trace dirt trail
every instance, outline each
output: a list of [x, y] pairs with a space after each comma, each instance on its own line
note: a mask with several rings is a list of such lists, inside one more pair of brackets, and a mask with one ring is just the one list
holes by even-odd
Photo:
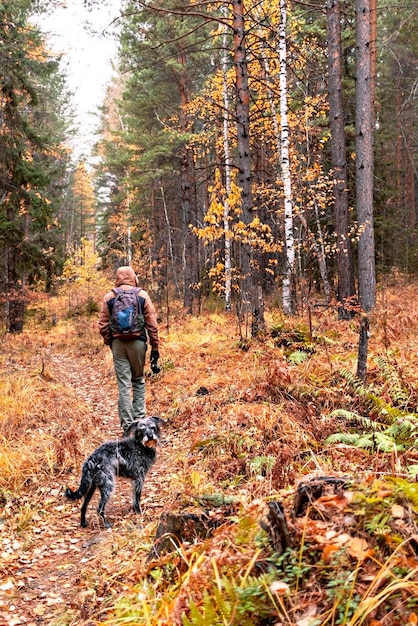
[[[131, 512], [131, 484], [120, 480], [107, 508], [108, 518], [114, 522], [114, 528], [105, 530], [99, 526], [95, 512], [96, 498], [91, 504], [88, 511], [89, 528], [81, 529], [79, 525], [79, 503], [71, 504], [65, 498], [62, 491], [66, 483], [76, 485], [79, 478], [78, 471], [70, 476], [47, 477], [38, 484], [39, 499], [43, 504], [42, 515], [31, 513], [30, 520], [22, 532], [10, 538], [3, 530], [6, 525], [0, 518], [0, 549], [1, 571], [7, 574], [0, 581], [0, 625], [9, 626], [69, 623], [62, 618], [68, 610], [74, 610], [74, 601], [79, 602], [80, 568], [95, 558], [98, 544], [109, 539], [109, 533], [129, 533], [129, 523], [139, 529], [158, 521], [159, 515], [168, 504], [164, 500], [164, 490], [160, 478], [169, 462], [171, 444], [169, 432], [165, 432], [157, 463], [150, 471], [145, 484], [142, 503], [144, 512], [142, 519]], [[86, 448], [92, 450], [101, 442], [119, 437], [121, 431], [117, 416], [117, 390], [112, 371], [105, 375], [100, 355], [90, 361], [61, 353], [48, 354], [48, 367], [55, 380], [68, 387], [91, 408], [96, 427], [90, 441], [86, 441]], [[14, 509], [8, 514], [23, 515], [18, 503], [14, 503]], [[82, 607], [77, 607], [75, 612], [82, 616]]]

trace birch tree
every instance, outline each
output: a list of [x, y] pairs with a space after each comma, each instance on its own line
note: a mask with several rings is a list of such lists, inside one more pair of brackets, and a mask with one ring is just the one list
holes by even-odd
[[282, 296], [283, 310], [285, 314], [290, 315], [294, 314], [293, 285], [292, 287], [295, 259], [293, 224], [292, 187], [291, 182], [289, 150], [289, 136], [287, 90], [287, 50], [286, 37], [287, 9], [286, 0], [280, 0], [280, 8], [281, 18], [279, 28], [279, 49], [280, 71], [280, 107], [281, 129], [281, 168], [283, 181], [284, 197], [285, 254], [285, 265], [282, 286]]
[[225, 276], [225, 289], [224, 293], [225, 299], [225, 308], [228, 313], [231, 309], [232, 270], [231, 263], [231, 239], [229, 235], [229, 205], [228, 198], [231, 192], [231, 167], [232, 165], [229, 142], [229, 135], [230, 117], [229, 110], [230, 106], [228, 88], [228, 67], [227, 28], [225, 25], [225, 32], [223, 36], [224, 49], [222, 57], [223, 93], [223, 144], [225, 164], [225, 175], [226, 199], [224, 205], [224, 219], [223, 219], [225, 235], [224, 254]]

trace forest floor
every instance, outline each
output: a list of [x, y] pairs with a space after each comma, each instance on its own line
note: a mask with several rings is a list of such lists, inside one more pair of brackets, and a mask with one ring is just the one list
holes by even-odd
[[[185, 601], [182, 597], [176, 619], [112, 618], [112, 606], [128, 597], [142, 607], [141, 582], [151, 571], [146, 562], [161, 514], [171, 511], [199, 511], [198, 502], [208, 494], [236, 498], [251, 509], [278, 496], [288, 510], [292, 507], [298, 481], [315, 475], [351, 475], [370, 483], [372, 479], [397, 472], [405, 478], [394, 455], [372, 454], [355, 446], [321, 447], [326, 436], [335, 432], [335, 421], [325, 417], [336, 407], [363, 408], [361, 399], [335, 380], [340, 370], [355, 368], [358, 332], [357, 324], [340, 323], [325, 315], [315, 321], [315, 333], [326, 338], [307, 361], [302, 358], [301, 328], [307, 329], [306, 320], [284, 325], [286, 338], [295, 342], [290, 356], [269, 337], [242, 348], [234, 320], [223, 315], [210, 314], [162, 329], [162, 374], [147, 378], [147, 413], [160, 415], [166, 420], [156, 462], [146, 478], [142, 502], [143, 516], [136, 516], [131, 509], [131, 485], [120, 480], [106, 512], [114, 527], [102, 529], [92, 501], [87, 513], [89, 528], [79, 528], [79, 502], [71, 503], [63, 497], [65, 486], [77, 487], [82, 461], [101, 442], [118, 438], [121, 431], [117, 415], [117, 392], [110, 351], [101, 345], [93, 320], [87, 330], [81, 321], [52, 328], [41, 335], [30, 329], [18, 337], [5, 336], [0, 361], [2, 404], [2, 438], [0, 524], [0, 625], [57, 626], [111, 624], [180, 624]], [[409, 355], [417, 350], [416, 322], [395, 298], [385, 327], [375, 321], [374, 352], [384, 353], [382, 338], [393, 343], [398, 327], [403, 329], [402, 339], [396, 346], [396, 371], [401, 373], [413, 405], [418, 393]], [[321, 526], [315, 521], [315, 550], [329, 531], [342, 537], [342, 507]], [[416, 533], [416, 513], [404, 505], [411, 517], [403, 530], [403, 537]], [[276, 623], [312, 625], [302, 614], [296, 619]], [[369, 545], [350, 544], [355, 553], [369, 554]], [[319, 603], [311, 600], [304, 608], [314, 616]], [[375, 620], [375, 624], [417, 623], [411, 622]], [[416, 455], [410, 453], [404, 463], [417, 463]], [[370, 376], [376, 378], [376, 366], [372, 364]], [[312, 441], [322, 442], [315, 451]], [[294, 461], [302, 449], [301, 461]], [[393, 500], [385, 505], [393, 510]], [[276, 467], [268, 466], [273, 457]]]
[[[24, 486], [20, 497], [10, 499], [2, 512], [0, 545], [2, 566], [9, 575], [0, 583], [0, 625], [5, 625], [59, 623], [61, 617], [74, 603], [75, 595], [78, 610], [83, 614], [83, 602], [88, 603], [89, 589], [85, 599], [80, 578], [80, 567], [87, 569], [90, 561], [94, 564], [98, 545], [103, 542], [110, 543], [113, 532], [129, 535], [133, 527], [146, 537], [148, 525], [154, 522], [172, 499], [165, 489], [161, 477], [169, 473], [171, 439], [173, 435], [169, 431], [164, 433], [164, 440], [159, 452], [158, 465], [150, 470], [142, 499], [144, 514], [140, 523], [131, 509], [132, 498], [130, 481], [120, 481], [109, 506], [111, 517], [117, 520], [114, 529], [103, 529], [94, 515], [94, 505], [88, 510], [93, 520], [88, 530], [79, 527], [79, 503], [69, 504], [64, 495], [64, 484], [78, 485], [79, 474], [64, 475], [60, 473], [56, 476], [45, 473], [43, 467], [37, 477], [31, 477], [29, 490]], [[121, 430], [117, 415], [117, 390], [107, 351], [94, 352], [89, 358], [73, 349], [65, 350], [53, 339], [44, 346], [38, 364], [43, 371], [41, 376], [48, 384], [43, 393], [48, 393], [50, 387], [65, 388], [66, 396], [79, 405], [84, 405], [85, 432], [81, 443], [87, 454], [104, 441], [120, 438]], [[9, 357], [20, 370], [25, 364], [17, 362], [12, 349]], [[54, 416], [64, 433], [68, 425], [61, 422], [59, 416]], [[10, 518], [20, 518], [18, 523], [10, 523]]]

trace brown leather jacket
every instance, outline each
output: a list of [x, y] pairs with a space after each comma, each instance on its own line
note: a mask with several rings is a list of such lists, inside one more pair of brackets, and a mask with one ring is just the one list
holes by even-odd
[[[159, 341], [157, 320], [155, 310], [149, 295], [145, 290], [141, 289], [138, 295], [145, 300], [143, 311], [145, 320], [145, 325], [151, 349], [158, 350], [159, 346]], [[114, 291], [110, 291], [104, 295], [98, 321], [99, 331], [106, 345], [111, 345], [112, 338], [110, 327], [110, 315], [108, 303], [115, 295]], [[127, 289], [139, 286], [135, 271], [128, 266], [118, 267], [116, 274], [115, 286]]]

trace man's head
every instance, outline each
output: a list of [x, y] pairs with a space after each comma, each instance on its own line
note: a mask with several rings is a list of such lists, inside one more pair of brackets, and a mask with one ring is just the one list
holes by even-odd
[[129, 266], [122, 266], [117, 269], [116, 274], [115, 286], [117, 287], [123, 284], [133, 286], [133, 287], [138, 286], [138, 280], [136, 275], [133, 269]]

